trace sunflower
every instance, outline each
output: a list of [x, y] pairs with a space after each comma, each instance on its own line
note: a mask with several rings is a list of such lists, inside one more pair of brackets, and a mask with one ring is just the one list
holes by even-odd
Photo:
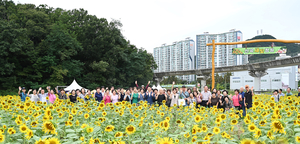
[[275, 139], [274, 138], [272, 131], [271, 130], [267, 132], [267, 137], [271, 140]]
[[201, 119], [200, 115], [196, 115], [195, 118], [194, 118], [196, 123], [198, 123], [202, 120]]
[[26, 137], [26, 139], [30, 140], [33, 136], [33, 131], [31, 130], [27, 130]]
[[177, 120], [176, 123], [179, 124], [181, 123], [181, 120]]
[[255, 132], [256, 128], [257, 127], [253, 124], [249, 124], [251, 125], [248, 125], [248, 130], [251, 132]]
[[44, 122], [42, 127], [44, 132], [46, 133], [57, 134], [56, 129], [53, 124], [53, 123], [49, 121], [45, 121], [47, 122]]
[[260, 127], [261, 126], [265, 126], [267, 122], [264, 120], [263, 120], [259, 122]]
[[82, 124], [81, 127], [83, 129], [87, 127], [87, 124]]
[[218, 127], [214, 127], [213, 132], [213, 133], [218, 134], [220, 133], [220, 129]]
[[114, 136], [116, 138], [120, 137], [124, 134], [121, 132], [116, 132]]
[[300, 143], [300, 137], [298, 136], [296, 136], [295, 139], [296, 142], [299, 143]]
[[208, 130], [206, 126], [202, 126], [201, 130], [204, 132], [208, 132], [206, 131]]
[[195, 135], [197, 132], [197, 127], [193, 127], [195, 128], [192, 128], [192, 135]]
[[33, 121], [32, 123], [31, 121], [31, 127], [37, 127], [38, 122], [37, 121]]
[[277, 120], [275, 121], [273, 121], [271, 125], [271, 126], [273, 130], [273, 132], [285, 133], [284, 128], [281, 122]]
[[125, 130], [128, 135], [133, 134], [136, 130], [136, 128], [132, 125], [130, 125], [126, 127], [126, 130]]
[[84, 118], [87, 119], [89, 118], [89, 114], [87, 112], [85, 115], [84, 113]]
[[35, 141], [35, 144], [49, 144], [49, 141], [45, 140], [46, 139], [42, 140], [41, 137], [39, 140]]
[[105, 131], [110, 132], [115, 128], [113, 125], [108, 125], [105, 129]]
[[243, 139], [241, 142], [241, 144], [255, 144], [255, 141], [254, 141], [250, 139]]
[[189, 135], [191, 134], [188, 133], [184, 134], [185, 139], [186, 138], [189, 138], [191, 136]]
[[60, 144], [60, 141], [56, 138], [53, 137], [53, 138], [48, 139], [49, 144]]
[[221, 114], [220, 117], [223, 121], [224, 120], [226, 119], [226, 115], [225, 114]]
[[235, 125], [239, 122], [235, 119], [231, 120], [231, 125]]
[[23, 125], [19, 127], [20, 131], [20, 132], [25, 133], [27, 132], [28, 128], [24, 123]]
[[71, 115], [69, 115], [68, 119], [69, 121], [73, 120], [73, 116]]
[[93, 128], [90, 127], [86, 129], [87, 133], [92, 133], [93, 132]]
[[103, 112], [102, 115], [105, 116], [108, 114], [105, 112]]
[[257, 138], [258, 139], [261, 135], [262, 134], [261, 130], [257, 128], [254, 134], [255, 134], [255, 138]]
[[221, 119], [220, 118], [216, 118], [216, 119], [215, 123], [218, 124], [222, 123], [221, 122]]
[[163, 127], [166, 131], [169, 127], [170, 126], [168, 121], [163, 121]]
[[0, 143], [4, 142], [5, 139], [5, 135], [0, 134]]

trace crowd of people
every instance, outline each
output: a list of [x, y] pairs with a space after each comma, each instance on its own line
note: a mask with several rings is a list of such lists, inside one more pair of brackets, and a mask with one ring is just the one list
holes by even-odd
[[[234, 90], [234, 95], [228, 94], [228, 91], [224, 90], [223, 91], [215, 89], [210, 90], [208, 86], [204, 86], [204, 89], [201, 93], [195, 86], [191, 89], [184, 86], [182, 88], [174, 87], [175, 82], [173, 82], [172, 88], [167, 90], [165, 89], [153, 89], [149, 87], [150, 81], [148, 83], [146, 87], [143, 85], [139, 87], [136, 80], [136, 87], [131, 87], [128, 89], [119, 88], [115, 89], [113, 86], [109, 89], [104, 87], [97, 87], [95, 91], [92, 92], [83, 88], [81, 90], [77, 89], [66, 93], [65, 89], [58, 90], [56, 87], [54, 91], [50, 86], [46, 86], [47, 94], [44, 89], [40, 88], [37, 90], [28, 89], [30, 90], [26, 93], [26, 87], [20, 88], [18, 93], [22, 101], [25, 101], [26, 97], [30, 97], [30, 100], [35, 102], [42, 101], [40, 102], [53, 103], [57, 98], [54, 92], [56, 92], [58, 99], [68, 99], [75, 104], [78, 100], [77, 98], [84, 99], [82, 100], [87, 101], [92, 98], [99, 102], [104, 101], [104, 104], [117, 102], [126, 101], [133, 104], [134, 103], [139, 104], [140, 101], [147, 101], [148, 105], [156, 104], [161, 105], [165, 102], [166, 106], [171, 107], [180, 105], [194, 107], [198, 108], [202, 106], [205, 107], [215, 107], [224, 109], [224, 111], [230, 111], [231, 108], [234, 108], [238, 110], [243, 110], [243, 115], [246, 115], [246, 108], [248, 109], [252, 107], [253, 86], [251, 89], [247, 84], [246, 86], [239, 89]], [[273, 91], [273, 95], [275, 102], [278, 102], [282, 96], [286, 96], [282, 93], [282, 89]], [[289, 89], [288, 87], [286, 95], [289, 96], [292, 95], [290, 87]], [[299, 92], [298, 97], [300, 94], [300, 89], [298, 89]]]

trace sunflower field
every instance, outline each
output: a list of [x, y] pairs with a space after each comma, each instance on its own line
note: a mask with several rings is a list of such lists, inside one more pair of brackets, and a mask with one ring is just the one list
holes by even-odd
[[124, 102], [119, 102], [115, 104], [109, 104], [99, 103], [93, 100], [86, 102], [78, 98], [78, 103], [72, 103], [68, 100], [58, 100], [53, 104], [49, 104], [38, 102], [36, 103], [32, 102], [27, 98], [25, 102], [21, 102], [19, 96], [1, 96], [0, 115], [1, 126], [0, 131], [0, 143], [25, 144], [77, 144], [86, 143], [90, 144], [97, 143], [141, 143], [145, 144], [152, 143], [167, 144], [178, 143], [182, 144], [189, 143], [243, 143], [241, 144], [270, 143], [296, 143], [300, 142], [300, 127], [299, 98], [292, 96], [282, 97], [279, 103], [275, 103], [273, 98], [268, 95], [255, 95], [253, 98], [253, 108], [247, 111], [247, 117], [241, 117], [240, 112], [232, 109], [223, 113], [223, 109], [201, 107], [200, 109], [185, 107], [173, 107], [169, 108], [163, 105], [159, 107], [142, 102], [138, 105]]

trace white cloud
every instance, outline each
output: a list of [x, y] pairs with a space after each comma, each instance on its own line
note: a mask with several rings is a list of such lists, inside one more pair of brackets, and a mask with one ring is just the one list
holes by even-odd
[[59, 0], [19, 0], [20, 3], [46, 4], [54, 8], [59, 7], [65, 9], [83, 8], [89, 12], [89, 14], [95, 15], [100, 18], [103, 17], [109, 20], [114, 19], [120, 19], [123, 25], [123, 34], [130, 42], [138, 47], [146, 48], [149, 52], [153, 53], [153, 48], [159, 46], [164, 43], [170, 44], [175, 41], [184, 40], [187, 36], [195, 40], [196, 34], [200, 34], [206, 31], [213, 33], [218, 33], [225, 32], [233, 28], [241, 30], [244, 35], [244, 40], [251, 38], [256, 35], [257, 30], [263, 29], [265, 33], [269, 33], [281, 39], [300, 39], [299, 32], [300, 19], [297, 16], [300, 12], [299, 8], [300, 2], [296, 0], [283, 1], [279, 0], [192, 0], [153, 0], [149, 1], [143, 0], [120, 0], [98, 1], [87, 0], [83, 1]]

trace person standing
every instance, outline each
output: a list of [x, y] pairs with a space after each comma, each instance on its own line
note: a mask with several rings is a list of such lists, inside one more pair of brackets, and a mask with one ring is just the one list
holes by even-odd
[[243, 112], [243, 116], [247, 115], [246, 114], [246, 112], [244, 102], [244, 96], [245, 92], [244, 91], [244, 87], [241, 87], [240, 89], [240, 93], [239, 93], [241, 97], [240, 98], [239, 104], [241, 105]]
[[160, 107], [163, 103], [162, 102], [164, 99], [166, 102], [167, 98], [163, 93], [163, 89], [160, 89], [158, 94], [156, 94], [155, 99], [159, 105]]
[[211, 92], [209, 91], [208, 90], [208, 86], [204, 86], [204, 90], [205, 91], [201, 92], [202, 106], [207, 107], [208, 106], [208, 102], [211, 96]]
[[67, 97], [63, 88], [62, 90], [61, 88], [60, 93], [57, 88], [58, 87], [55, 88], [57, 95], [58, 93], [58, 98], [61, 99], [67, 99]]
[[199, 92], [198, 94], [198, 91], [194, 91], [196, 92], [193, 92], [194, 96], [195, 97], [197, 101], [196, 104], [196, 108], [199, 108], [201, 104], [202, 100], [201, 99], [201, 93]]
[[212, 96], [209, 98], [209, 102], [208, 102], [210, 107], [216, 106], [217, 108], [219, 104], [219, 98], [217, 97], [215, 92], [212, 92]]
[[[150, 83], [150, 81], [148, 81], [148, 83], [146, 87], [145, 88], [143, 84], [141, 87], [142, 90], [143, 88], [144, 92], [147, 90]], [[139, 87], [137, 83], [137, 81], [135, 81], [135, 84], [138, 89]]]
[[128, 88], [125, 93], [125, 95], [123, 101], [127, 101], [127, 102], [131, 103], [130, 90]]
[[75, 90], [72, 90], [71, 93], [71, 95], [66, 97], [68, 97], [68, 100], [69, 98], [72, 103], [76, 103], [77, 101], [77, 95]]
[[153, 98], [154, 100], [152, 89], [151, 87], [148, 87], [148, 89], [145, 95], [145, 100], [149, 103], [147, 104], [152, 105], [153, 103]]
[[121, 103], [124, 99], [126, 91], [125, 93], [123, 88], [122, 88], [119, 93], [118, 96], [119, 94], [119, 100]]
[[[105, 93], [104, 92], [102, 96], [102, 92], [100, 92], [100, 87], [97, 87], [96, 92], [94, 95], [94, 99], [95, 97], [96, 101], [101, 102], [103, 99], [103, 97]], [[103, 88], [104, 90], [104, 87]]]
[[196, 105], [196, 100], [193, 93], [190, 93], [189, 95], [189, 99], [188, 97], [187, 102], [188, 106], [192, 107], [193, 109], [194, 105], [194, 102]]
[[292, 96], [291, 89], [292, 88], [288, 87], [287, 90], [286, 96]]
[[[20, 96], [22, 102], [24, 102], [25, 101], [27, 96], [26, 92], [26, 88], [24, 86], [23, 88], [19, 87], [18, 95]], [[21, 89], [22, 91], [20, 94]]]
[[49, 102], [53, 104], [55, 102], [56, 98], [56, 97], [53, 90], [51, 89], [50, 91], [50, 86], [48, 86], [47, 89], [48, 92]]
[[171, 102], [170, 106], [174, 106], [175, 103], [177, 107], [178, 106], [178, 102], [179, 94], [177, 92], [176, 88], [173, 88], [173, 93], [171, 95]]
[[298, 98], [300, 95], [300, 87], [298, 87]]
[[115, 90], [113, 90], [112, 95], [111, 97], [112, 101], [113, 104], [118, 102], [119, 97]]
[[172, 99], [171, 95], [171, 91], [172, 90], [168, 89], [166, 95], [167, 98], [166, 103], [167, 106], [170, 107]]
[[79, 97], [85, 101], [85, 97], [86, 93], [85, 95], [85, 90], [86, 89], [82, 88], [80, 94], [79, 92]]
[[229, 97], [225, 97], [224, 100], [225, 101], [221, 104], [224, 106], [225, 111], [229, 111], [230, 109], [231, 107], [232, 109], [232, 105], [230, 101], [229, 102]]
[[110, 91], [107, 89], [105, 92], [105, 94], [103, 98], [105, 106], [107, 103], [111, 103], [111, 98]]
[[252, 96], [254, 95], [253, 90], [253, 86], [250, 91], [249, 85], [247, 85], [245, 86], [246, 90], [246, 91], [244, 95], [244, 102], [245, 108], [249, 108], [248, 109], [252, 107]]
[[239, 90], [237, 89], [235, 89], [234, 93], [235, 91], [235, 95], [232, 96], [233, 106], [236, 108], [234, 109], [240, 110], [241, 108], [239, 101], [240, 102], [241, 95], [239, 94]]
[[275, 102], [279, 102], [281, 96], [279, 95], [277, 90], [274, 90], [273, 92], [273, 96], [271, 97], [273, 97]]
[[87, 101], [91, 99], [92, 97], [91, 91], [89, 90], [87, 90], [87, 92], [85, 96], [85, 101]]
[[111, 86], [111, 88], [109, 94], [112, 95], [112, 91], [114, 90], [114, 86]]
[[187, 105], [187, 101], [189, 97], [189, 94], [187, 90], [186, 91], [186, 87], [187, 86], [183, 85], [180, 91], [180, 98], [185, 100], [185, 105]]
[[280, 93], [277, 93], [281, 96], [285, 96], [285, 95], [282, 91], [282, 89], [279, 89], [278, 92]]
[[142, 101], [146, 100], [145, 99], [145, 96], [144, 89], [141, 89], [141, 91], [139, 95], [139, 102]]
[[132, 94], [131, 99], [132, 103], [138, 103], [139, 96], [138, 93], [137, 88], [135, 87]]
[[[48, 95], [49, 94], [44, 92], [46, 91], [40, 87], [38, 91], [38, 92], [39, 94], [38, 94], [40, 101], [44, 103], [45, 101], [47, 104], [47, 99], [46, 98]], [[40, 93], [39, 92], [40, 90], [42, 92]]]
[[[28, 97], [30, 97], [30, 100], [36, 103], [36, 102], [40, 101], [40, 100], [37, 93], [36, 89], [32, 90], [34, 91], [31, 90], [33, 89], [29, 89], [28, 94], [27, 93]], [[31, 91], [33, 92], [33, 93], [34, 94], [29, 94]]]

